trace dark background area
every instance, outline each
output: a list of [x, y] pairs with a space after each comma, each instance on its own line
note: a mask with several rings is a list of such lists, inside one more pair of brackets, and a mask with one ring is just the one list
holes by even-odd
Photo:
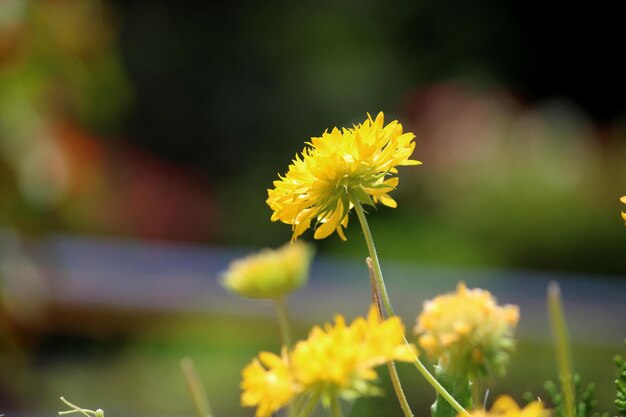
[[283, 161], [290, 158], [304, 138], [369, 111], [385, 107], [398, 113], [408, 91], [449, 78], [477, 76], [475, 82], [494, 82], [505, 86], [526, 105], [557, 97], [572, 101], [590, 116], [596, 126], [603, 128], [624, 116], [624, 61], [619, 58], [620, 43], [618, 6], [603, 2], [582, 5], [551, 3], [481, 1], [470, 3], [461, 1], [377, 2], [318, 2], [308, 5], [290, 2], [273, 2], [266, 4], [239, 2], [194, 6], [173, 2], [115, 2], [120, 32], [119, 47], [135, 92], [135, 104], [123, 131], [130, 141], [169, 160], [189, 164], [209, 178], [227, 178], [241, 173], [243, 166], [257, 165], [264, 159], [281, 160], [274, 152], [282, 152]]

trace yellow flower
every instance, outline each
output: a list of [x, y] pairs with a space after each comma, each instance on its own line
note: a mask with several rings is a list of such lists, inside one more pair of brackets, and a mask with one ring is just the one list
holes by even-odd
[[503, 375], [509, 354], [514, 345], [512, 333], [519, 319], [519, 308], [513, 305], [497, 306], [496, 301], [488, 291], [477, 289], [468, 290], [463, 283], [458, 283], [456, 292], [438, 296], [424, 303], [424, 308], [417, 320], [415, 331], [418, 337], [418, 344], [427, 354], [445, 368], [458, 373], [475, 377], [493, 372]]
[[241, 402], [243, 406], [257, 406], [256, 417], [267, 417], [291, 402], [295, 395], [297, 387], [293, 379], [285, 353], [280, 357], [274, 354], [267, 352], [261, 352], [258, 359], [256, 358], [249, 364], [244, 369], [242, 373], [243, 380], [241, 384], [242, 391]]
[[363, 395], [371, 395], [379, 392], [372, 382], [378, 378], [374, 368], [390, 361], [413, 361], [416, 356], [415, 346], [405, 344], [403, 336], [404, 328], [399, 318], [395, 317], [381, 322], [374, 307], [371, 307], [367, 319], [357, 318], [348, 326], [341, 315], [336, 316], [335, 325], [327, 324], [322, 328], [317, 326], [313, 328], [307, 340], [297, 343], [290, 357], [295, 378], [305, 391], [321, 395], [322, 401], [327, 402], [335, 395], [348, 399], [353, 399]]
[[[626, 212], [621, 211], [623, 212], [621, 212], [622, 219], [626, 222]], [[620, 201], [625, 204], [626, 204], [626, 196], [624, 196], [620, 198]]]
[[357, 318], [349, 326], [341, 315], [336, 316], [334, 325], [327, 323], [323, 327], [315, 326], [311, 331], [307, 340], [298, 342], [289, 354], [285, 349], [281, 357], [265, 352], [261, 353], [258, 359], [254, 359], [243, 371], [242, 394], [241, 400], [244, 406], [258, 406], [256, 417], [266, 417], [281, 408], [305, 396], [321, 399], [324, 404], [328, 406], [331, 399], [338, 396], [347, 399], [380, 393], [374, 384], [377, 377], [375, 367], [391, 361], [413, 361], [417, 355], [416, 346], [404, 343], [404, 328], [399, 318], [395, 317], [381, 321], [373, 305], [366, 318]]
[[309, 245], [299, 242], [295, 242], [291, 244], [287, 244], [276, 250], [266, 249], [256, 254], [232, 262], [228, 270], [222, 275], [222, 283], [228, 289], [243, 296], [253, 298], [278, 298], [294, 291], [304, 284], [308, 277], [309, 266], [312, 258], [313, 252]]
[[480, 409], [476, 410], [471, 413], [472, 417], [542, 417], [544, 413], [541, 401], [535, 401], [527, 405], [522, 409], [520, 409], [516, 402], [510, 396], [503, 395], [498, 398], [489, 412]]
[[343, 227], [347, 227], [349, 211], [355, 203], [373, 205], [378, 202], [390, 207], [396, 207], [396, 202], [387, 194], [398, 186], [398, 177], [387, 177], [398, 172], [395, 167], [405, 165], [417, 165], [421, 162], [410, 159], [415, 146], [413, 133], [403, 133], [402, 125], [395, 120], [384, 126], [384, 116], [381, 111], [374, 121], [368, 114], [368, 119], [352, 128], [334, 129], [324, 132], [321, 137], [313, 137], [301, 154], [296, 156], [285, 175], [273, 183], [275, 189], [269, 189], [267, 203], [273, 211], [271, 221], [281, 221], [292, 226], [294, 240], [310, 227], [312, 221], [316, 222], [315, 239], [322, 239], [336, 231], [344, 241]]

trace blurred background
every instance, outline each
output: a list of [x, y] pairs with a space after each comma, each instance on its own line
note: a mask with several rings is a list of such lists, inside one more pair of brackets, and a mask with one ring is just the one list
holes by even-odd
[[[575, 368], [583, 372], [583, 382], [597, 382], [599, 409], [612, 412], [613, 354], [623, 352], [626, 333], [626, 230], [620, 217], [619, 197], [626, 194], [626, 66], [621, 59], [620, 13], [603, 4], [534, 5], [527, 2], [435, 0], [316, 2], [237, 2], [193, 5], [182, 1], [1, 0], [0, 11], [0, 413], [7, 415], [51, 415], [60, 409], [59, 395], [88, 408], [104, 408], [108, 415], [181, 416], [194, 412], [177, 365], [183, 355], [196, 358], [216, 415], [253, 415], [238, 406], [239, 371], [259, 349], [278, 351], [271, 306], [238, 299], [222, 290], [217, 277], [232, 259], [263, 247], [276, 247], [290, 239], [290, 227], [270, 222], [265, 192], [309, 138], [335, 126], [348, 126], [382, 110], [417, 135], [415, 156], [424, 166], [401, 169], [396, 209], [381, 208], [369, 214], [390, 289], [409, 329], [425, 298], [453, 289], [458, 279], [490, 289], [502, 301], [521, 305], [520, 343], [507, 378], [494, 382], [493, 393], [507, 392], [519, 399], [526, 389], [543, 396], [542, 379], [556, 377], [544, 308], [545, 283], [556, 278], [563, 287], [574, 345]], [[335, 236], [316, 243], [317, 255], [309, 287], [295, 296], [293, 315], [301, 338], [313, 322], [328, 321], [336, 311], [353, 317], [368, 310], [364, 245], [354, 222], [345, 243]], [[352, 415], [378, 415], [399, 412], [392, 396], [356, 402]], [[433, 398], [424, 383], [407, 368], [415, 411], [424, 414]]]

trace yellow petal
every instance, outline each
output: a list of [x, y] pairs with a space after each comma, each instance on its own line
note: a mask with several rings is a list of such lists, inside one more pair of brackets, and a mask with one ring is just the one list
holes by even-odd
[[392, 208], [396, 208], [397, 206], [397, 202], [387, 194], [384, 194], [378, 197], [378, 198], [381, 202], [383, 204], [387, 206]]
[[341, 225], [336, 228], [337, 233], [341, 240], [346, 241], [347, 241], [347, 239], [344, 233], [343, 229], [341, 226]]
[[262, 363], [266, 366], [271, 368], [272, 367], [278, 366], [282, 364], [282, 359], [278, 356], [276, 354], [269, 352], [263, 351], [259, 353], [259, 358]]
[[375, 125], [380, 128], [382, 128], [384, 125], [384, 114], [382, 111], [378, 113], [378, 114], [375, 121]]
[[408, 160], [403, 162], [399, 165], [406, 166], [412, 166], [424, 164], [420, 161], [416, 160]]
[[325, 220], [316, 230], [314, 234], [314, 239], [322, 239], [327, 237], [334, 232], [337, 228], [341, 221], [341, 217], [342, 213], [341, 204], [338, 204], [337, 209], [332, 213], [330, 217]]
[[505, 414], [511, 411], [519, 411], [519, 408], [517, 404], [510, 396], [506, 395], [501, 395], [496, 401], [493, 405], [491, 409], [491, 413], [500, 413]]
[[526, 406], [522, 411], [521, 413], [521, 417], [540, 417], [542, 416], [543, 408], [542, 403], [539, 401], [534, 401]]

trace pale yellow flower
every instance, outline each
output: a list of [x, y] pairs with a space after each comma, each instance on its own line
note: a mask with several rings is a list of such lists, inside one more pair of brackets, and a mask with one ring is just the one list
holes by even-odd
[[285, 354], [280, 357], [274, 354], [267, 352], [261, 352], [258, 359], [256, 358], [244, 368], [242, 375], [243, 379], [241, 385], [243, 391], [241, 397], [242, 406], [257, 407], [255, 417], [267, 417], [291, 402], [297, 391], [297, 387], [290, 371], [288, 360]]
[[323, 401], [328, 400], [333, 396], [339, 396], [349, 400], [360, 396], [376, 394], [378, 390], [373, 383], [377, 378], [375, 367], [391, 361], [413, 361], [417, 355], [415, 347], [404, 342], [403, 334], [404, 328], [399, 318], [395, 317], [381, 322], [374, 307], [371, 307], [367, 319], [357, 318], [348, 326], [341, 315], [336, 316], [334, 325], [327, 324], [322, 328], [317, 326], [313, 328], [307, 340], [297, 343], [290, 357], [295, 378], [305, 391], [321, 395]]
[[543, 410], [542, 403], [539, 401], [535, 401], [526, 405], [522, 410], [512, 398], [506, 395], [503, 395], [498, 398], [489, 412], [481, 409], [471, 412], [472, 417], [541, 417], [549, 414]]
[[499, 374], [504, 373], [509, 353], [514, 346], [513, 331], [519, 320], [519, 311], [517, 306], [512, 305], [498, 306], [495, 300], [489, 292], [481, 289], [467, 289], [464, 283], [458, 283], [456, 292], [438, 296], [424, 303], [424, 308], [417, 320], [415, 331], [418, 337], [418, 344], [433, 360], [438, 360], [440, 365], [447, 369], [463, 374], [467, 373], [473, 377], [488, 374], [494, 371]]
[[[622, 210], [621, 214], [622, 218], [625, 222], [626, 224], [626, 212], [623, 212]], [[626, 196], [622, 196], [620, 199], [621, 202], [625, 204], [626, 204]]]
[[243, 296], [253, 298], [278, 298], [293, 292], [304, 284], [308, 277], [309, 268], [312, 257], [313, 251], [309, 245], [299, 242], [295, 242], [291, 244], [287, 244], [277, 250], [267, 249], [260, 252], [232, 262], [228, 269], [222, 276], [222, 283], [228, 289]]
[[396, 207], [396, 202], [387, 194], [397, 187], [399, 178], [389, 176], [397, 173], [396, 166], [421, 164], [410, 159], [415, 146], [413, 133], [404, 133], [401, 124], [394, 120], [385, 126], [382, 111], [374, 120], [368, 114], [368, 119], [352, 128], [334, 129], [323, 133], [321, 137], [313, 137], [301, 154], [296, 156], [285, 175], [273, 183], [274, 188], [268, 190], [267, 203], [273, 211], [271, 221], [281, 221], [292, 226], [294, 240], [311, 226], [311, 222], [315, 222], [315, 239], [322, 239], [336, 231], [341, 238], [345, 240], [343, 228], [347, 227], [349, 211], [355, 203], [373, 205], [379, 202], [390, 207]]

